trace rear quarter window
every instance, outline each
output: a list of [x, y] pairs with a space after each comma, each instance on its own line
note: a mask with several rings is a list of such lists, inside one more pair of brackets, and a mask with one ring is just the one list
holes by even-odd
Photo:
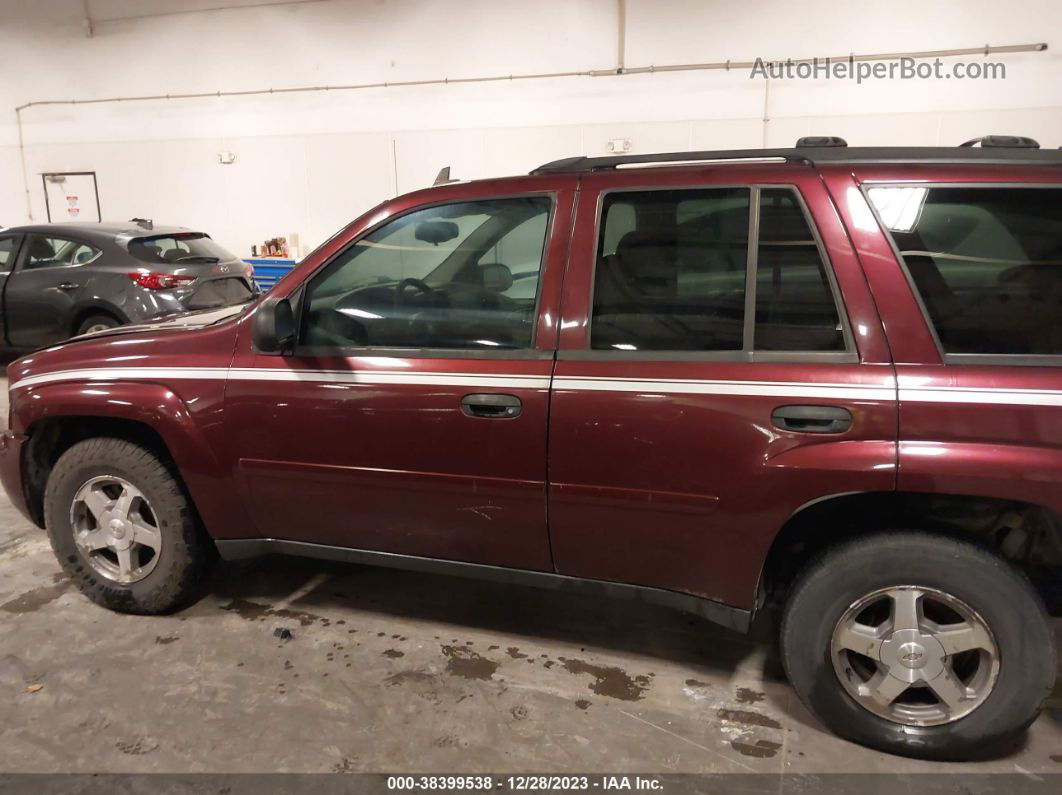
[[945, 354], [1062, 355], [1062, 188], [1008, 187], [893, 186], [868, 188], [867, 194], [898, 251]]

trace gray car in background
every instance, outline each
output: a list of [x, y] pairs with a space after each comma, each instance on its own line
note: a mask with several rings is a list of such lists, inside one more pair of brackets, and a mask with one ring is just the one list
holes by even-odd
[[10, 350], [30, 350], [78, 335], [182, 312], [222, 307], [250, 301], [257, 293], [251, 266], [221, 247], [206, 234], [181, 227], [158, 226], [139, 218], [129, 222], [40, 224], [0, 229], [0, 321], [3, 336], [0, 347]]

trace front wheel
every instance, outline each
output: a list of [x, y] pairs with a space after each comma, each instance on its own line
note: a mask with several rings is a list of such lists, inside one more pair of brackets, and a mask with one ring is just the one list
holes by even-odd
[[969, 542], [912, 532], [896, 532], [856, 540], [830, 550], [801, 574], [786, 605], [781, 630], [781, 650], [787, 675], [805, 705], [836, 734], [864, 745], [905, 756], [962, 761], [995, 755], [1010, 748], [1039, 713], [1056, 677], [1055, 649], [1050, 623], [1040, 598], [1023, 575], [1005, 560]]
[[120, 612], [151, 614], [169, 612], [190, 602], [215, 555], [212, 543], [200, 530], [187, 497], [166, 464], [151, 451], [129, 441], [113, 438], [92, 438], [73, 445], [60, 457], [47, 480], [44, 502], [45, 523], [54, 552], [64, 570], [86, 596], [101, 605]]

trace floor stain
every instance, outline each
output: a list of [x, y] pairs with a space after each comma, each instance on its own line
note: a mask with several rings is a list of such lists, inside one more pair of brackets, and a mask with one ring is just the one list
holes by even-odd
[[592, 702], [586, 699], [579, 699], [574, 702], [576, 707], [582, 710], [587, 710]]
[[528, 708], [524, 705], [518, 705], [512, 708], [511, 714], [515, 720], [525, 720], [528, 714]]
[[1053, 762], [1057, 763], [1062, 764], [1062, 754], [1056, 754], [1049, 757]]
[[457, 736], [452, 734], [448, 734], [437, 738], [432, 743], [433, 746], [439, 748], [462, 748], [467, 746], [467, 742]]
[[733, 740], [730, 745], [740, 753], [746, 756], [758, 758], [770, 758], [775, 756], [781, 747], [780, 743], [773, 742], [765, 740], [757, 740], [753, 743], [740, 740]]
[[159, 747], [157, 743], [144, 739], [140, 739], [133, 742], [127, 742], [119, 741], [114, 744], [123, 754], [132, 755], [143, 755], [148, 754], [154, 751]]
[[22, 594], [1, 605], [0, 610], [15, 614], [23, 614], [33, 612], [57, 599], [68, 591], [74, 585], [71, 581], [64, 579], [51, 585], [38, 587]]
[[439, 681], [435, 675], [420, 670], [409, 670], [398, 672], [384, 679], [384, 683], [393, 686], [402, 686], [408, 689], [411, 694], [426, 701], [431, 704], [437, 706], [442, 703], [442, 697], [439, 691]]
[[491, 680], [499, 665], [498, 663], [483, 657], [469, 648], [462, 646], [442, 645], [442, 652], [448, 658], [446, 670], [452, 675], [468, 679]]
[[721, 719], [733, 723], [749, 726], [777, 729], [783, 728], [780, 723], [772, 718], [752, 711], [742, 710], [720, 709], [716, 715]]
[[156, 636], [155, 643], [159, 645], [167, 645], [179, 640], [179, 636]]
[[358, 762], [357, 757], [353, 758], [343, 757], [338, 763], [334, 763], [331, 767], [331, 771], [334, 773], [353, 773], [357, 772], [357, 766]]
[[508, 647], [507, 653], [511, 658], [516, 659], [523, 659], [528, 658], [528, 654], [524, 654], [519, 651], [518, 647]]
[[321, 616], [287, 608], [274, 609], [272, 606], [238, 598], [234, 598], [227, 604], [219, 606], [224, 610], [237, 613], [241, 617], [249, 621], [259, 621], [264, 620], [268, 617], [286, 618], [298, 621], [301, 626], [308, 626], [316, 622], [330, 624], [331, 622]]
[[627, 701], [636, 701], [642, 698], [650, 683], [649, 677], [641, 675], [632, 677], [618, 667], [595, 665], [582, 660], [558, 657], [566, 670], [573, 674], [589, 674], [595, 679], [589, 686], [591, 691], [599, 695]]
[[392, 686], [410, 683], [419, 684], [433, 683], [436, 679], [433, 675], [422, 671], [412, 670], [400, 671], [385, 678], [385, 683]]
[[701, 687], [706, 688], [710, 687], [710, 684], [696, 679], [691, 678], [686, 680], [685, 679], [685, 684], [690, 687]]
[[404, 652], [394, 649], [389, 649], [383, 652], [382, 651], [382, 656], [394, 659], [404, 657]]
[[743, 704], [752, 704], [764, 701], [766, 697], [765, 693], [744, 687], [739, 687], [736, 692], [736, 702]]

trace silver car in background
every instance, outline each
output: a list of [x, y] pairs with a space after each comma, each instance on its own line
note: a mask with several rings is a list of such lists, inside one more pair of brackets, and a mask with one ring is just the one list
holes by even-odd
[[156, 225], [142, 219], [126, 222], [41, 224], [0, 229], [0, 324], [3, 334], [1, 348], [18, 351], [35, 349], [78, 335], [183, 312], [222, 307], [249, 302], [258, 294], [251, 266], [220, 246], [206, 234], [181, 227]]

